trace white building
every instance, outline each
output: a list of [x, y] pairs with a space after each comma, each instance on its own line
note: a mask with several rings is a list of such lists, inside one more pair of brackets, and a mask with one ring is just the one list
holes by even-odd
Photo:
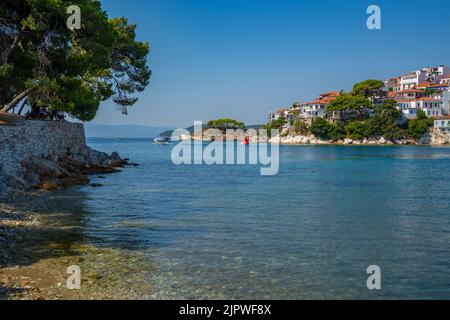
[[385, 81], [385, 90], [388, 91], [392, 92], [396, 92], [401, 90], [401, 77], [396, 77]]
[[309, 102], [301, 104], [300, 117], [306, 119], [314, 119], [320, 117], [324, 117], [327, 112], [327, 107], [329, 103], [336, 100], [340, 93], [341, 92], [333, 91], [332, 92], [324, 93], [319, 96], [316, 100]]
[[450, 116], [445, 116], [443, 117], [437, 118], [434, 123], [434, 129], [440, 130], [442, 132], [448, 134], [450, 134]]
[[443, 112], [445, 115], [449, 115], [450, 113], [450, 91], [445, 91], [443, 97], [443, 104], [442, 109], [443, 107]]
[[407, 74], [401, 77], [400, 82], [401, 91], [402, 90], [406, 90], [415, 88], [418, 84], [426, 81], [427, 77], [425, 73], [421, 70], [417, 71], [414, 71]]
[[443, 100], [434, 99], [427, 97], [423, 97], [425, 98], [421, 98], [414, 100], [397, 100], [397, 105], [398, 109], [402, 111], [403, 115], [408, 119], [412, 119], [416, 117], [419, 110], [423, 110], [427, 117], [443, 117]]
[[413, 71], [401, 77], [400, 83], [401, 85], [401, 90], [412, 89], [421, 83], [425, 82], [429, 82], [433, 84], [438, 84], [444, 76], [450, 74], [450, 69], [446, 66], [442, 65], [437, 67], [428, 67], [417, 71]]
[[283, 117], [286, 118], [286, 113], [287, 113], [285, 109], [278, 109], [274, 111], [269, 113], [268, 118], [268, 123], [271, 123]]
[[316, 100], [311, 102], [305, 103], [302, 106], [302, 111], [300, 115], [303, 118], [312, 118], [323, 117], [327, 111], [327, 106], [329, 102], [325, 100]]
[[441, 84], [445, 84], [450, 85], [450, 75], [447, 75], [443, 77], [440, 82]]

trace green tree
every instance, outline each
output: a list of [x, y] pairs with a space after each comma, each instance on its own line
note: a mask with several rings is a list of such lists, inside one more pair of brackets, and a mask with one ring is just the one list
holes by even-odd
[[[32, 107], [45, 107], [64, 111], [81, 120], [90, 120], [95, 116], [100, 102], [110, 98], [125, 111], [127, 107], [134, 105], [138, 100], [133, 95], [144, 90], [149, 82], [151, 72], [147, 66], [148, 44], [135, 40], [135, 25], [130, 25], [125, 18], [109, 19], [106, 13], [102, 10], [100, 1], [95, 0], [2, 0], [0, 7], [0, 19], [1, 23], [0, 34], [0, 112], [8, 112], [22, 100]], [[69, 30], [66, 25], [67, 16], [66, 9], [71, 5], [76, 5], [80, 7], [82, 15], [82, 26], [80, 30]]]
[[387, 95], [385, 91], [383, 89], [384, 85], [384, 81], [370, 79], [365, 81], [355, 84], [351, 93], [354, 96], [364, 96], [367, 98], [372, 100], [376, 98], [381, 98], [386, 96]]
[[372, 104], [365, 96], [361, 95], [354, 95], [346, 93], [341, 93], [336, 100], [331, 102], [328, 106], [328, 111], [347, 111], [354, 112], [361, 117], [366, 115], [366, 110], [372, 108]]
[[360, 140], [365, 138], [368, 137], [367, 132], [367, 128], [364, 122], [360, 121], [353, 121], [351, 122], [345, 126], [346, 136], [352, 139], [356, 140]]
[[417, 111], [416, 118], [418, 120], [423, 120], [427, 119], [427, 118], [426, 114], [424, 110], [421, 109]]
[[306, 124], [301, 120], [297, 120], [294, 125], [294, 129], [297, 134], [299, 134], [303, 135], [308, 133], [308, 128]]
[[375, 110], [375, 115], [367, 120], [366, 123], [367, 136], [382, 136], [390, 140], [394, 140], [402, 138], [405, 136], [405, 131], [400, 125], [400, 120], [403, 114], [395, 106], [390, 103], [386, 103], [383, 107]]
[[222, 118], [224, 119], [220, 119], [209, 121], [207, 125], [209, 129], [210, 128], [218, 129], [224, 131], [228, 129], [232, 129], [236, 130], [239, 129], [243, 129], [245, 128], [245, 124], [236, 120], [228, 118]]
[[339, 126], [328, 123], [327, 121], [321, 118], [316, 118], [313, 122], [310, 128], [311, 133], [312, 133], [317, 137], [321, 139], [328, 140], [336, 140], [340, 139], [344, 136], [344, 132], [342, 132], [342, 128]]
[[417, 114], [415, 119], [412, 119], [408, 121], [408, 129], [407, 129], [409, 137], [416, 139], [420, 139], [423, 135], [427, 133], [429, 128], [433, 126], [434, 122], [434, 118], [427, 118], [426, 113], [422, 110], [418, 110]]

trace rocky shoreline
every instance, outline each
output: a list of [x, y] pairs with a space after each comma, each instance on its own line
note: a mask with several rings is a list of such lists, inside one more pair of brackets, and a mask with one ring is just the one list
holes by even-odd
[[[268, 142], [271, 143], [277, 143], [283, 145], [337, 145], [356, 146], [361, 145], [374, 146], [378, 145], [380, 146], [395, 145], [400, 146], [423, 145], [450, 145], [450, 136], [441, 133], [430, 128], [429, 132], [424, 135], [419, 139], [415, 140], [410, 138], [394, 139], [391, 140], [384, 137], [375, 137], [360, 139], [355, 139], [345, 138], [337, 140], [323, 140], [312, 134], [308, 135], [295, 135], [285, 132], [280, 135], [270, 138]], [[198, 141], [209, 142], [212, 140], [207, 131], [206, 131], [199, 135], [179, 135], [179, 141]], [[244, 136], [241, 134], [223, 134], [221, 139], [225, 141], [242, 141]], [[267, 143], [267, 139], [261, 139], [255, 134], [250, 136], [250, 142], [257, 143]]]
[[82, 185], [90, 183], [87, 175], [117, 172], [122, 167], [128, 164], [127, 159], [122, 159], [116, 151], [110, 155], [92, 149], [86, 145], [83, 125], [78, 123], [47, 121], [28, 121], [20, 126], [0, 126], [0, 196], [17, 191], [30, 191], [38, 189], [49, 191], [68, 187], [74, 185]]
[[431, 135], [426, 135], [419, 140], [410, 139], [406, 139], [390, 140], [383, 137], [377, 137], [366, 139], [359, 140], [346, 138], [337, 140], [322, 140], [318, 138], [313, 135], [306, 136], [296, 135], [289, 135], [285, 136], [278, 136], [270, 139], [269, 143], [277, 143], [287, 145], [354, 145], [364, 145], [373, 146], [378, 145], [382, 146], [389, 145], [427, 145], [431, 143]]
[[98, 287], [98, 274], [94, 272], [90, 275], [86, 275], [83, 290], [67, 290], [65, 283], [67, 276], [65, 272], [68, 265], [75, 264], [79, 265], [84, 261], [98, 259], [104, 255], [113, 255], [117, 260], [124, 261], [130, 258], [122, 258], [123, 253], [110, 250], [74, 244], [68, 250], [66, 243], [60, 244], [57, 239], [71, 236], [66, 234], [70, 228], [52, 224], [47, 226], [48, 212], [53, 212], [51, 193], [45, 192], [62, 189], [71, 186], [89, 184], [89, 175], [119, 172], [124, 166], [131, 165], [127, 159], [123, 159], [116, 153], [109, 155], [86, 147], [86, 154], [55, 159], [34, 156], [22, 162], [16, 175], [1, 175], [0, 180], [4, 191], [0, 197], [0, 300], [8, 299], [21, 300], [86, 299], [125, 299], [128, 295], [127, 288], [121, 288], [121, 282], [113, 278], [120, 290]]
[[[86, 290], [82, 292], [63, 290], [68, 256], [73, 261], [69, 263], [81, 263], [79, 256], [89, 253], [92, 260], [98, 256], [89, 252], [101, 250], [97, 248], [79, 248], [67, 250], [66, 244], [60, 244], [57, 239], [63, 238], [68, 229], [64, 226], [51, 225], [51, 221], [43, 222], [53, 210], [51, 194], [44, 191], [54, 191], [76, 185], [86, 185], [90, 183], [89, 175], [94, 175], [118, 172], [125, 166], [133, 164], [124, 159], [116, 152], [108, 154], [94, 150], [86, 145], [83, 124], [51, 121], [28, 121], [22, 126], [0, 126], [0, 299], [69, 299], [84, 298], [113, 299], [118, 297], [115, 293], [104, 289], [104, 296], [99, 296], [95, 287], [85, 286]], [[96, 188], [101, 185], [91, 185]]]

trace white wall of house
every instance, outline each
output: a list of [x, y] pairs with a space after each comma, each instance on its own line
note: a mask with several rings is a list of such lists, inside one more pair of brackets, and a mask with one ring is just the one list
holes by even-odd
[[401, 90], [411, 89], [418, 85], [419, 83], [424, 82], [426, 81], [427, 77], [426, 78], [426, 73], [420, 70], [419, 71], [415, 71], [401, 77], [401, 82], [400, 80], [401, 86]]
[[312, 104], [306, 104], [303, 106], [301, 115], [302, 117], [311, 118], [323, 117], [327, 111], [327, 105], [325, 104], [321, 104], [315, 103], [317, 104], [310, 103]]
[[450, 132], [450, 118], [446, 118], [448, 119], [436, 119], [434, 123], [434, 129], [437, 129], [446, 132]]
[[408, 119], [416, 118], [418, 110], [423, 110], [428, 117], [440, 117], [446, 114], [443, 109], [443, 100], [437, 100], [433, 101], [427, 100], [424, 101], [420, 100], [413, 100], [409, 101], [398, 101], [397, 108], [402, 111], [403, 115]]
[[448, 76], [442, 79], [441, 80], [440, 82], [441, 84], [445, 84], [450, 85], [450, 77]]
[[450, 91], [445, 91], [443, 95], [443, 103], [442, 107], [443, 109], [443, 113], [446, 115], [450, 114]]

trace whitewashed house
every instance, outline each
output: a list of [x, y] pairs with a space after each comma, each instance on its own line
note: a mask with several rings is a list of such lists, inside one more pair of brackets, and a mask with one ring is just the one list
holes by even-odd
[[281, 118], [282, 117], [286, 118], [286, 114], [287, 112], [286, 110], [281, 108], [269, 113], [268, 118], [268, 123], [271, 123]]
[[445, 84], [450, 85], [450, 75], [447, 75], [443, 77], [440, 82], [441, 84]]
[[442, 65], [437, 67], [427, 67], [417, 71], [413, 71], [401, 77], [400, 82], [401, 90], [404, 90], [416, 88], [420, 83], [428, 82], [434, 84], [439, 84], [443, 77], [450, 74], [450, 68], [446, 66]]
[[421, 70], [417, 70], [419, 71], [414, 71], [407, 74], [401, 77], [400, 82], [401, 91], [402, 90], [406, 90], [415, 88], [419, 83], [421, 83], [425, 82], [427, 78], [426, 73]]
[[434, 124], [434, 129], [437, 130], [438, 130], [449, 135], [450, 135], [450, 116], [446, 116], [442, 117], [435, 119]]
[[443, 100], [433, 99], [428, 97], [424, 97], [414, 100], [397, 100], [397, 108], [402, 111], [403, 115], [408, 119], [412, 119], [416, 118], [418, 110], [423, 110], [427, 117], [443, 117]]
[[445, 115], [449, 115], [450, 113], [450, 90], [443, 93], [443, 107], [442, 105], [443, 110], [443, 114]]

